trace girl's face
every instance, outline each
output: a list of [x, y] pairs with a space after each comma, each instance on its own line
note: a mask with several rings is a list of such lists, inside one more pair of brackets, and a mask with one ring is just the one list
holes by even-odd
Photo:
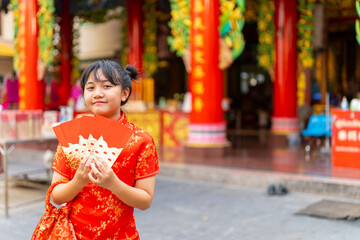
[[98, 69], [96, 74], [100, 81], [95, 81], [93, 74], [90, 74], [89, 78], [85, 85], [84, 90], [84, 99], [89, 111], [96, 115], [100, 115], [105, 117], [114, 119], [116, 120], [120, 118], [121, 114], [121, 102], [126, 100], [129, 94], [129, 89], [122, 90], [121, 85], [115, 85], [110, 82], [103, 74], [101, 69]]

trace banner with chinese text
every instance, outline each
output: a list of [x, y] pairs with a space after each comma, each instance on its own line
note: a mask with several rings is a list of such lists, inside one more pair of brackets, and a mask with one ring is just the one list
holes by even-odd
[[332, 166], [337, 167], [360, 168], [360, 112], [352, 111], [344, 111], [340, 109], [333, 109], [331, 113], [332, 113], [332, 136], [331, 140], [332, 150]]

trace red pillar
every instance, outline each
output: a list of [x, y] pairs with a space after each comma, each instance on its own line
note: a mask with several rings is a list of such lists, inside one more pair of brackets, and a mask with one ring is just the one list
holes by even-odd
[[273, 103], [272, 130], [275, 132], [282, 133], [297, 132], [299, 129], [297, 115], [297, 43], [297, 0], [275, 0], [275, 44], [276, 52], [275, 73], [275, 77], [273, 93], [274, 97]]
[[[143, 72], [142, 72], [143, 40], [143, 21], [144, 17], [143, 12], [143, 0], [128, 0], [128, 18], [129, 40], [129, 50], [128, 63], [136, 67], [141, 77]], [[142, 80], [132, 85], [132, 93], [131, 100], [142, 100]]]
[[60, 59], [61, 63], [60, 68], [60, 82], [58, 90], [59, 98], [59, 105], [66, 105], [70, 95], [71, 89], [71, 71], [72, 65], [71, 67], [72, 53], [72, 16], [70, 10], [70, 0], [63, 0], [62, 3], [61, 26], [61, 52]]
[[41, 81], [37, 79], [38, 49], [37, 37], [38, 33], [37, 18], [37, 0], [21, 0], [19, 3], [19, 13], [20, 17], [19, 26], [19, 36], [18, 40], [20, 44], [19, 49], [19, 99], [20, 97], [19, 108], [22, 110], [43, 109], [44, 105], [44, 95]]
[[219, 67], [219, 41], [220, 37], [219, 28], [220, 5], [218, 0], [195, 0], [191, 1], [190, 10], [191, 18], [190, 41], [191, 63], [191, 71], [189, 75], [189, 80], [190, 90], [192, 97], [192, 110], [190, 114], [190, 119], [188, 139], [188, 145], [203, 146], [212, 146], [227, 145], [225, 130], [226, 132], [226, 125], [223, 119], [223, 113], [221, 104], [223, 96], [223, 80], [222, 73]]

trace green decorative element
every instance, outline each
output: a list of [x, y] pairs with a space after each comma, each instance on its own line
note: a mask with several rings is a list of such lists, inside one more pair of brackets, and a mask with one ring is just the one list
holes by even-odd
[[90, 22], [95, 24], [100, 23], [101, 23], [114, 19], [118, 19], [122, 17], [122, 13], [123, 13], [122, 9], [126, 7], [125, 6], [121, 7], [120, 6], [115, 8], [113, 7], [101, 8], [92, 10], [75, 12], [75, 15], [82, 19], [85, 22]]
[[81, 18], [80, 20], [77, 16], [73, 18], [72, 31], [72, 54], [71, 63], [72, 69], [71, 73], [73, 84], [81, 77], [80, 67], [79, 52], [80, 51], [79, 46], [80, 28], [81, 22]]
[[85, 22], [98, 23], [102, 23], [106, 20], [104, 20], [106, 14], [108, 10], [109, 9], [98, 9], [96, 10], [79, 12], [77, 15], [79, 17]]
[[120, 55], [120, 61], [121, 65], [125, 67], [128, 63], [129, 46], [128, 33], [128, 16], [127, 11], [128, 13], [127, 6], [124, 6], [123, 9], [122, 13], [120, 17], [121, 21], [121, 27], [120, 32], [121, 30], [121, 34], [122, 40], [121, 38]]
[[190, 0], [170, 0], [171, 12], [172, 17], [169, 23], [169, 27], [171, 28], [171, 32], [172, 36], [169, 36], [167, 40], [170, 46], [170, 50], [176, 53], [177, 56], [182, 57], [186, 52], [188, 48], [191, 21], [190, 20]]
[[[143, 8], [144, 14], [144, 20], [143, 25], [144, 29], [143, 44], [144, 48], [143, 57], [143, 61], [144, 77], [151, 77], [157, 70], [158, 65], [157, 54], [157, 18], [156, 4], [157, 0], [145, 0]], [[118, 15], [121, 21], [121, 44], [120, 49], [121, 49], [119, 58], [122, 66], [126, 66], [128, 63], [129, 46], [128, 33], [128, 14], [127, 6], [123, 6], [122, 9], [121, 14]]]
[[13, 63], [13, 67], [16, 72], [18, 71], [19, 67], [19, 57], [18, 53], [19, 47], [19, 42], [17, 37], [18, 33], [19, 23], [19, 9], [18, 0], [11, 0], [10, 5], [11, 3], [11, 8], [13, 12], [14, 16], [14, 50]]
[[[232, 50], [232, 58], [235, 59], [241, 54], [245, 46], [245, 41], [242, 32], [245, 22], [244, 14], [245, 10], [245, 0], [220, 0], [220, 5], [221, 12], [220, 19], [220, 35], [224, 38], [226, 45]], [[168, 41], [171, 51], [176, 52], [176, 56], [182, 57], [188, 49], [191, 22], [190, 17], [190, 0], [170, 0], [171, 8], [171, 20], [169, 24], [172, 36], [168, 37]]]
[[53, 0], [38, 0], [39, 9], [37, 13], [37, 18], [39, 29], [38, 43], [39, 49], [39, 57], [47, 67], [52, 61], [53, 59], [53, 35], [54, 17], [53, 15], [55, 11], [54, 2]]
[[298, 52], [299, 52], [298, 56], [303, 69], [312, 68], [314, 64], [313, 48], [312, 43], [313, 39], [314, 17], [313, 13], [315, 6], [315, 0], [299, 0], [298, 3], [299, 20], [298, 21]]
[[236, 0], [236, 2], [238, 6], [241, 10], [242, 13], [246, 12], [245, 11], [245, 0]]
[[144, 72], [146, 77], [152, 77], [157, 69], [157, 60], [156, 31], [157, 27], [156, 22], [156, 4], [157, 0], [146, 0], [143, 7], [144, 15], [144, 35], [143, 42], [144, 46], [143, 61]]
[[358, 19], [357, 19], [355, 24], [356, 32], [356, 38], [359, 44], [360, 44], [360, 24]]
[[274, 17], [275, 9], [274, 0], [260, 0], [259, 6], [258, 21], [257, 29], [259, 38], [259, 41], [257, 49], [258, 53], [257, 57], [259, 66], [267, 70], [274, 65], [275, 57], [275, 37], [274, 32], [275, 34]]
[[144, 29], [143, 46], [144, 44], [143, 62], [144, 72], [146, 77], [151, 77], [157, 70], [157, 33], [156, 4], [157, 0], [146, 0], [143, 7], [144, 17], [144, 21], [143, 25]]
[[244, 12], [245, 12], [245, 0], [220, 0], [221, 7], [220, 8], [221, 12], [220, 21], [220, 34], [225, 40], [226, 45], [232, 50], [232, 56], [234, 60], [241, 54], [244, 49], [245, 45], [245, 41], [242, 32], [242, 30], [245, 24]]
[[[122, 24], [121, 29], [122, 35], [121, 48], [120, 46], [121, 52], [120, 58], [120, 62], [124, 67], [128, 61], [127, 57], [129, 50], [127, 36], [127, 32], [128, 28], [127, 23], [127, 6], [118, 6], [120, 5], [115, 3], [111, 6], [106, 8], [98, 8], [94, 9], [89, 7], [89, 10], [84, 9], [75, 13], [76, 17], [79, 17], [79, 24], [97, 24], [106, 22], [115, 19], [120, 19]], [[73, 69], [72, 75], [74, 80], [81, 76], [79, 71], [78, 73], [80, 62], [78, 58], [78, 51], [73, 51], [72, 65]], [[74, 48], [77, 43], [77, 39], [79, 35], [78, 30], [79, 29], [73, 28], [73, 42]], [[80, 8], [84, 8], [83, 0], [78, 1], [74, 2], [76, 9]]]
[[[356, 34], [356, 38], [358, 42], [359, 45], [360, 43], [360, 26], [359, 19], [357, 19], [355, 25]], [[355, 3], [357, 13], [359, 16], [360, 18], [360, 1], [358, 0]]]
[[61, 29], [60, 24], [61, 18], [57, 16], [55, 16], [54, 21], [54, 25], [53, 30], [54, 28], [53, 39], [53, 60], [49, 66], [48, 65], [48, 69], [49, 73], [53, 74], [53, 77], [56, 78], [60, 78], [60, 68], [61, 62], [60, 58], [61, 52]]

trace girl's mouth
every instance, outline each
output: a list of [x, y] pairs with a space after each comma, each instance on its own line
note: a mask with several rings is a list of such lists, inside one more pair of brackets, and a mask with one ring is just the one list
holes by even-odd
[[92, 104], [102, 104], [106, 102], [101, 101], [97, 101]]

